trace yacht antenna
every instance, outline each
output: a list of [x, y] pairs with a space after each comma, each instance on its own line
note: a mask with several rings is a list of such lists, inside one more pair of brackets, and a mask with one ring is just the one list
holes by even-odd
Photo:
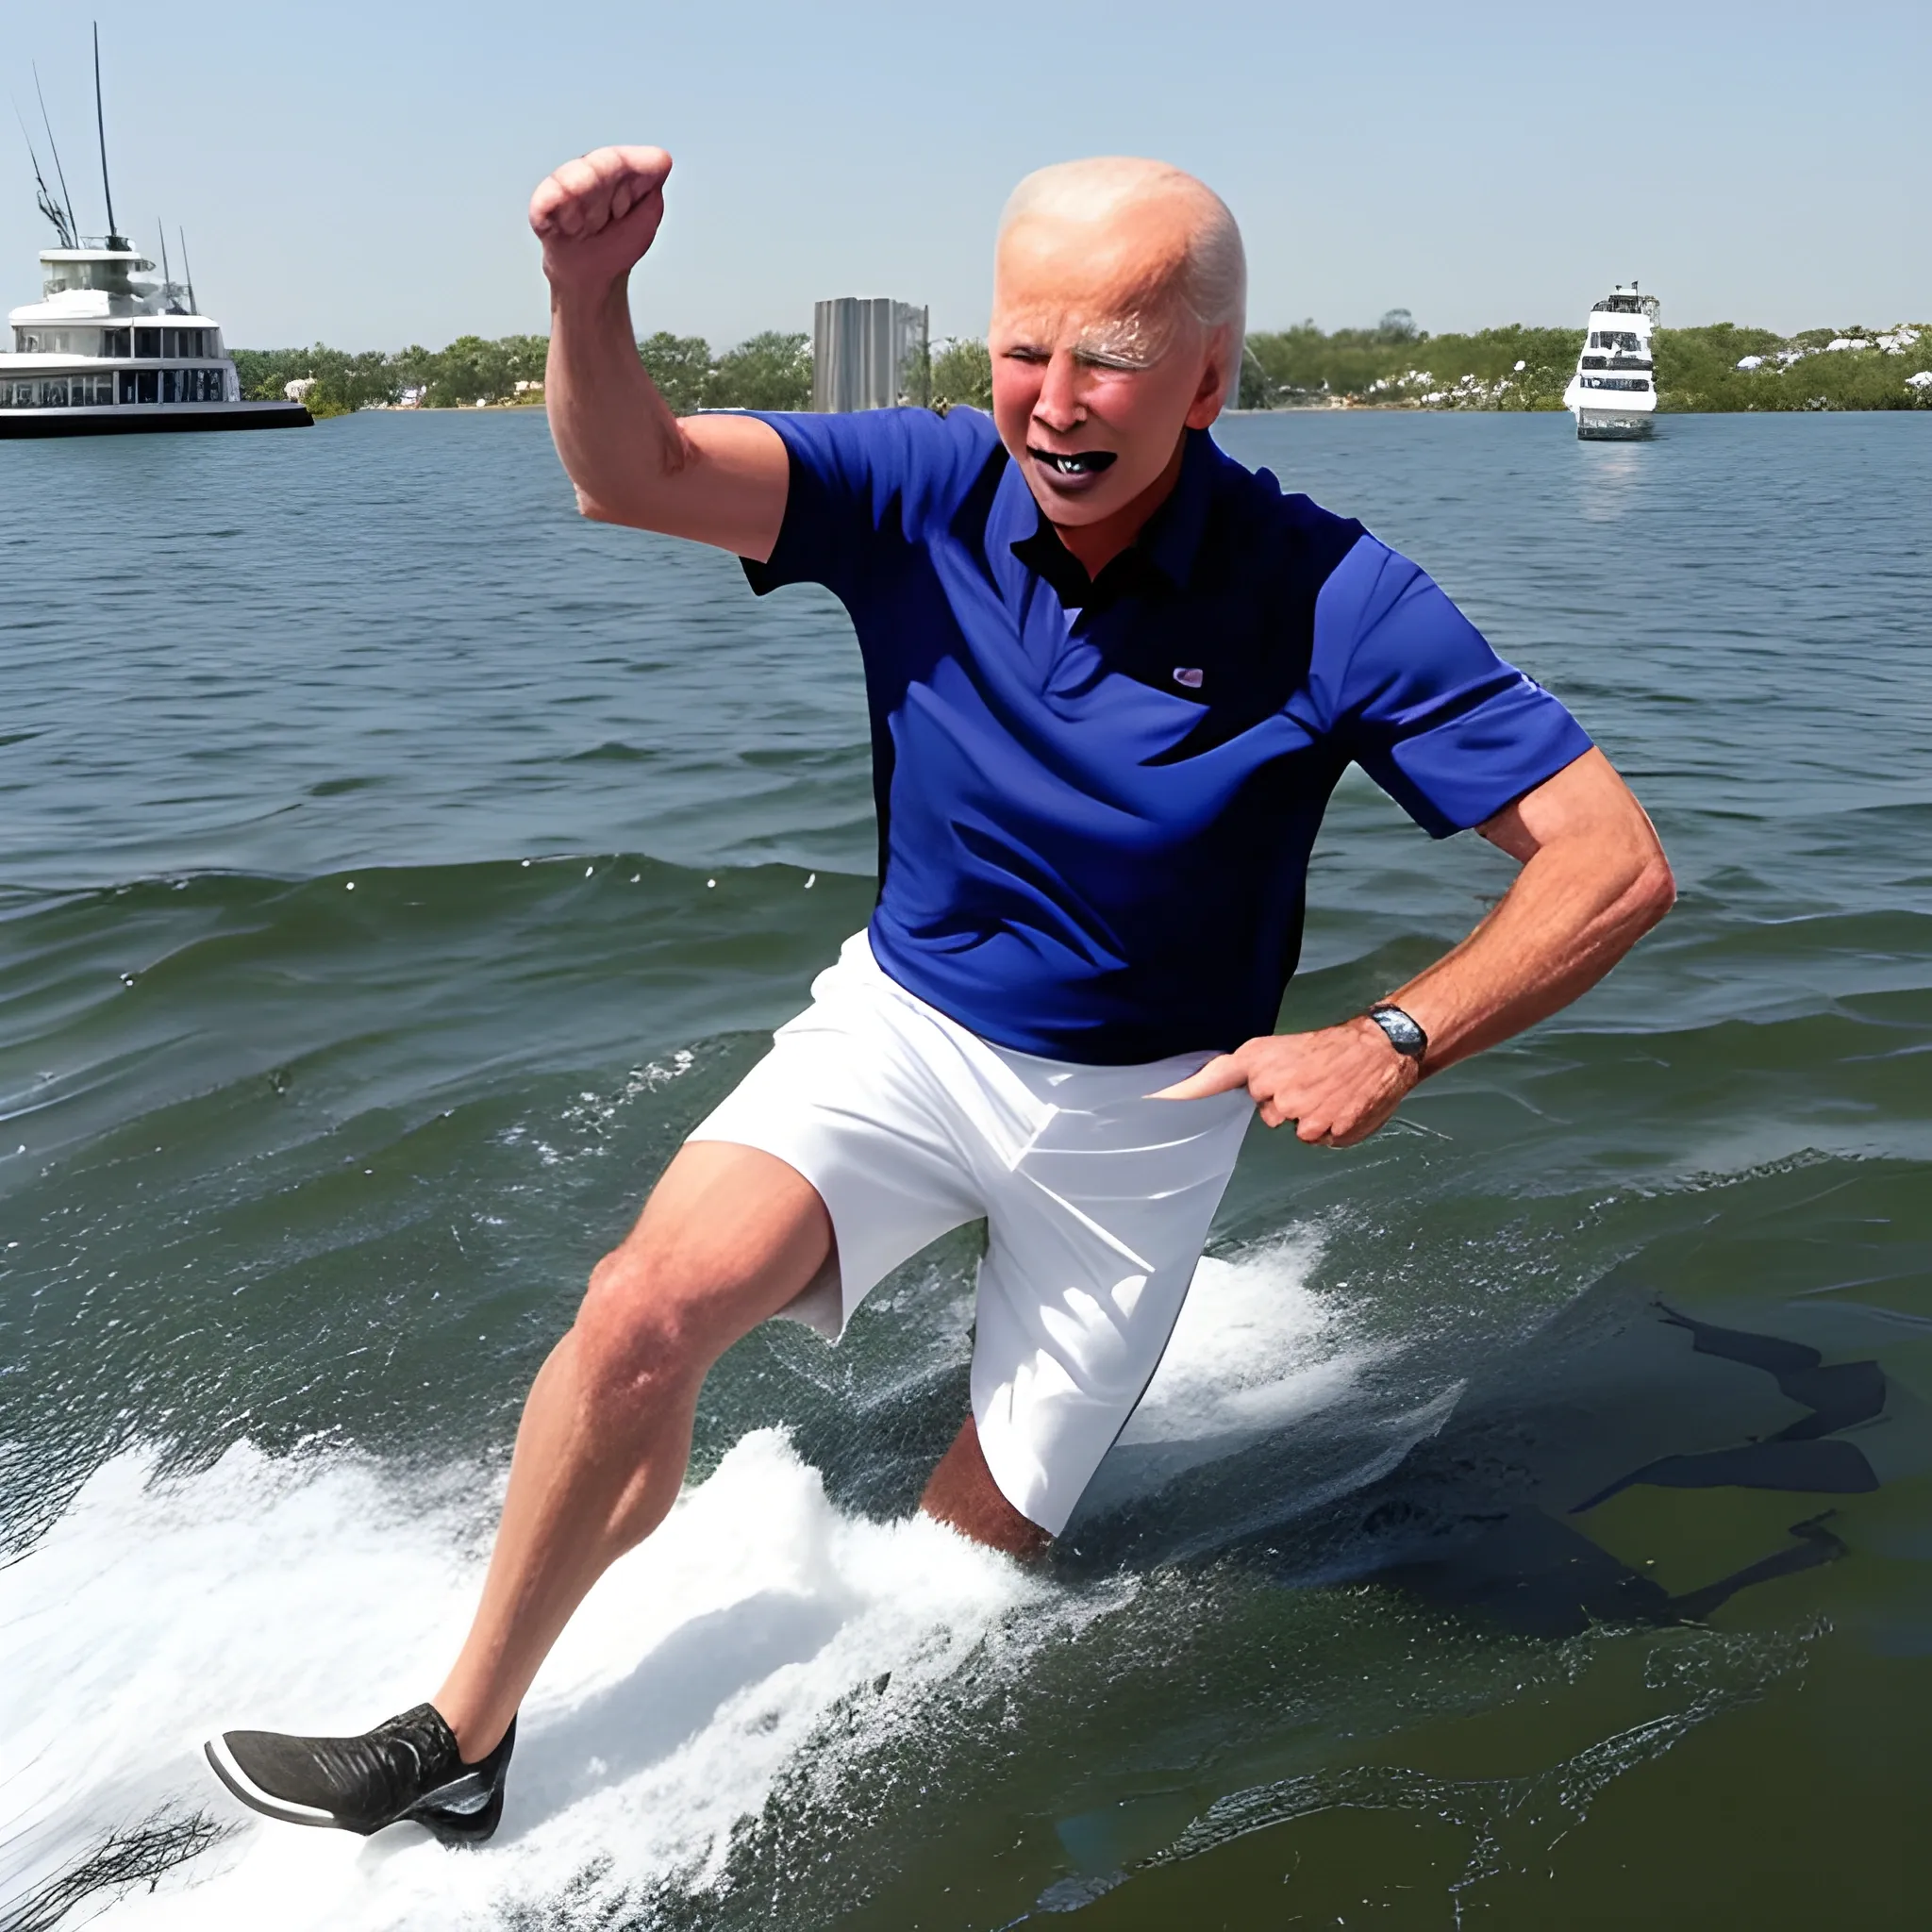
[[68, 245], [77, 245], [78, 221], [75, 218], [73, 199], [64, 179], [64, 171], [60, 163], [37, 70], [36, 63], [32, 69], [39, 102], [61, 193], [60, 197], [66, 211], [68, 231], [76, 237], [76, 242]]
[[158, 227], [160, 233], [163, 274], [162, 296], [165, 312], [178, 312], [173, 302], [173, 286], [165, 244], [165, 225], [158, 220]]
[[16, 102], [15, 110], [29, 150], [30, 160], [35, 175], [40, 208], [56, 228], [62, 247], [71, 248], [76, 245], [66, 209], [50, 194], [40, 169], [37, 157]]
[[176, 228], [184, 257], [184, 275], [187, 281], [189, 305], [191, 312], [200, 313], [194, 293], [192, 272], [185, 239], [185, 229]]
[[108, 221], [108, 245], [110, 249], [125, 250], [130, 245], [120, 236], [114, 215], [107, 160], [98, 42], [98, 22], [93, 24], [93, 49], [97, 116], [97, 128], [103, 175], [103, 183]]

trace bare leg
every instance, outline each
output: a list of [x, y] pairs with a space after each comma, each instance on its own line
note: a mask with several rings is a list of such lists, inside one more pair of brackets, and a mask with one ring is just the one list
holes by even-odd
[[931, 1476], [920, 1505], [923, 1511], [971, 1538], [1017, 1557], [1034, 1557], [1043, 1553], [1053, 1541], [1049, 1534], [1015, 1509], [996, 1486], [985, 1459], [971, 1414]]
[[547, 1653], [582, 1599], [609, 1564], [657, 1528], [675, 1499], [685, 1474], [696, 1400], [707, 1372], [726, 1348], [799, 1294], [831, 1252], [831, 1222], [816, 1191], [792, 1167], [762, 1152], [720, 1142], [697, 1142], [682, 1148], [656, 1187], [632, 1235], [595, 1268], [576, 1320], [537, 1374], [519, 1429], [500, 1528], [475, 1618], [455, 1666], [434, 1701], [471, 1763], [495, 1747]]

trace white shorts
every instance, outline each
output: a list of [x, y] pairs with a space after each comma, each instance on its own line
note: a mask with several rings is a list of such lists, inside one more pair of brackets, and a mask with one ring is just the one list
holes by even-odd
[[1183, 1103], [1147, 1098], [1211, 1058], [1206, 1051], [1134, 1067], [1095, 1067], [1045, 1059], [992, 1046], [900, 987], [880, 969], [861, 933], [812, 984], [813, 1005], [776, 1032], [772, 1051], [689, 1138], [757, 1147], [787, 1162], [811, 1183], [826, 1205], [836, 1237], [835, 1260], [790, 1311], [833, 1338], [877, 1281], [950, 1229], [985, 1218], [989, 1242], [978, 1271], [971, 1396], [983, 1453], [1003, 1495], [1035, 1524], [1057, 1535], [1151, 1379], [1172, 1332], [1254, 1109], [1245, 1091]]

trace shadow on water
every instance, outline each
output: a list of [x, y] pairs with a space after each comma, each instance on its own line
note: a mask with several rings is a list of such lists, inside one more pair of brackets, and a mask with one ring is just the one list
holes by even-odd
[[[1197, 1524], [1173, 1513], [1151, 1536], [1145, 1520], [1099, 1524], [1083, 1536], [1068, 1570], [1097, 1573], [1124, 1560], [1135, 1569], [1181, 1557], [1258, 1570], [1284, 1586], [1383, 1584], [1441, 1609], [1474, 1613], [1520, 1636], [1558, 1640], [1598, 1624], [1702, 1622], [1740, 1591], [1838, 1559], [1848, 1550], [1830, 1526], [1831, 1510], [1810, 1511], [1789, 1526], [1790, 1544], [1674, 1594], [1591, 1538], [1587, 1519], [1628, 1489], [1752, 1490], [1814, 1496], [1867, 1494], [1882, 1481], [1864, 1447], [1846, 1434], [1888, 1424], [1888, 1464], [1912, 1459], [1918, 1433], [1875, 1360], [1826, 1363], [1819, 1350], [1775, 1335], [1717, 1325], [1679, 1312], [1610, 1277], [1464, 1391], [1439, 1431], [1415, 1443], [1393, 1470], [1311, 1510], [1202, 1546]], [[1252, 1496], [1276, 1445], [1258, 1445], [1244, 1481], [1222, 1466], [1227, 1492]]]
[[[1682, 1490], [1740, 1488], [1815, 1494], [1866, 1493], [1880, 1481], [1861, 1448], [1834, 1435], [1882, 1416], [1888, 1386], [1875, 1360], [1824, 1366], [1819, 1351], [1784, 1339], [1701, 1323], [1658, 1304], [1652, 1322], [1635, 1324], [1617, 1368], [1648, 1355], [1657, 1379], [1684, 1384], [1691, 1399], [1674, 1420], [1597, 1408], [1590, 1421], [1610, 1424], [1557, 1441], [1566, 1411], [1476, 1403], [1466, 1422], [1417, 1455], [1360, 1521], [1366, 1535], [1391, 1535], [1401, 1553], [1366, 1574], [1440, 1606], [1481, 1611], [1520, 1634], [1553, 1638], [1579, 1633], [1593, 1623], [1701, 1622], [1743, 1589], [1835, 1560], [1849, 1552], [1827, 1526], [1829, 1511], [1790, 1525], [1793, 1543], [1693, 1590], [1674, 1595], [1589, 1538], [1574, 1523], [1626, 1489], [1643, 1484]], [[1775, 1434], [1712, 1450], [1654, 1456], [1557, 1514], [1557, 1487], [1581, 1463], [1625, 1457], [1690, 1424], [1696, 1433], [1747, 1422], [1734, 1382], [1690, 1374], [1672, 1328], [1690, 1334], [1692, 1354], [1740, 1365], [1772, 1378], [1781, 1395], [1810, 1411]], [[1492, 1449], [1504, 1438], [1521, 1445], [1515, 1456], [1495, 1457]]]

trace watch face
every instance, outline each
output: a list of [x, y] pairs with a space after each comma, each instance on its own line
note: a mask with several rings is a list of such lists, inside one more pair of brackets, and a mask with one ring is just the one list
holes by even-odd
[[1373, 1010], [1370, 1017], [1385, 1034], [1398, 1052], [1410, 1057], [1420, 1057], [1426, 1045], [1426, 1037], [1420, 1025], [1405, 1012], [1395, 1008], [1382, 1008]]

